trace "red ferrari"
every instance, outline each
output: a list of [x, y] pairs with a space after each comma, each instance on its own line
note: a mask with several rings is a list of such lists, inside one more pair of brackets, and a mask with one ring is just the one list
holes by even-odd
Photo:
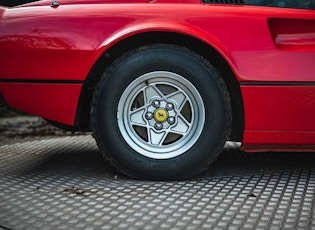
[[218, 156], [227, 140], [242, 142], [242, 150], [249, 151], [315, 151], [315, 0], [108, 0], [22, 0], [12, 1], [0, 0], [0, 106], [7, 106], [42, 117], [61, 128], [71, 130], [91, 130], [102, 153], [119, 171], [136, 178], [159, 179], [180, 179], [192, 177], [206, 169]]

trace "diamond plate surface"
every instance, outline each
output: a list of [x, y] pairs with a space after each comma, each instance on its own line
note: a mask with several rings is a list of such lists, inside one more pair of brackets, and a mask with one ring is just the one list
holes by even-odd
[[227, 146], [222, 155], [206, 172], [199, 177], [184, 181], [159, 182], [133, 180], [119, 174], [103, 159], [92, 137], [88, 136], [73, 136], [0, 146], [0, 228], [13, 229], [140, 229], [301, 229], [315, 229], [314, 208], [315, 176], [315, 153], [256, 153], [246, 154], [237, 150], [231, 145]]

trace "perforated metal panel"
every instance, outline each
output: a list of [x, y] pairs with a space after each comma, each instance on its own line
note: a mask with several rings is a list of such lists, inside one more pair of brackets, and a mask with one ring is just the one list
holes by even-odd
[[236, 150], [229, 145], [215, 164], [199, 177], [184, 181], [159, 182], [133, 180], [116, 173], [114, 169], [104, 161], [92, 138], [88, 136], [75, 136], [0, 146], [0, 227], [11, 229], [110, 229], [114, 228], [151, 229], [260, 229], [315, 229], [314, 211], [315, 171], [315, 153], [272, 153], [246, 154]]

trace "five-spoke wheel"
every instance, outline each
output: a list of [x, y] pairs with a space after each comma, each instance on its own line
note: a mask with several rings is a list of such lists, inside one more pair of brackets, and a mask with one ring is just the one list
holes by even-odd
[[181, 76], [172, 72], [160, 71], [154, 71], [143, 75], [131, 82], [122, 95], [119, 101], [117, 114], [119, 130], [127, 143], [132, 148], [140, 154], [155, 159], [166, 159], [178, 156], [192, 147], [198, 139], [201, 133], [204, 124], [205, 116], [205, 112], [203, 100], [197, 90], [191, 83]]
[[191, 177], [203, 171], [218, 156], [229, 134], [231, 118], [229, 96], [224, 83], [215, 69], [205, 60], [196, 54], [183, 48], [171, 45], [152, 45], [147, 47], [134, 50], [115, 61], [104, 74], [98, 85], [93, 98], [91, 114], [92, 128], [97, 142], [104, 155], [117, 169], [130, 176], [138, 178], [155, 179], [179, 179]]

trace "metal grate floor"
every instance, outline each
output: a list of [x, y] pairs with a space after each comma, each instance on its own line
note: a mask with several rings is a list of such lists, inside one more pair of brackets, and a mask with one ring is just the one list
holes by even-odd
[[159, 182], [133, 180], [116, 173], [102, 157], [92, 137], [88, 136], [73, 136], [0, 146], [0, 228], [9, 229], [110, 229], [114, 228], [149, 229], [263, 229], [315, 229], [315, 199], [315, 153], [264, 153], [246, 154], [237, 150], [231, 145], [227, 146], [221, 157], [200, 177], [185, 181]]

